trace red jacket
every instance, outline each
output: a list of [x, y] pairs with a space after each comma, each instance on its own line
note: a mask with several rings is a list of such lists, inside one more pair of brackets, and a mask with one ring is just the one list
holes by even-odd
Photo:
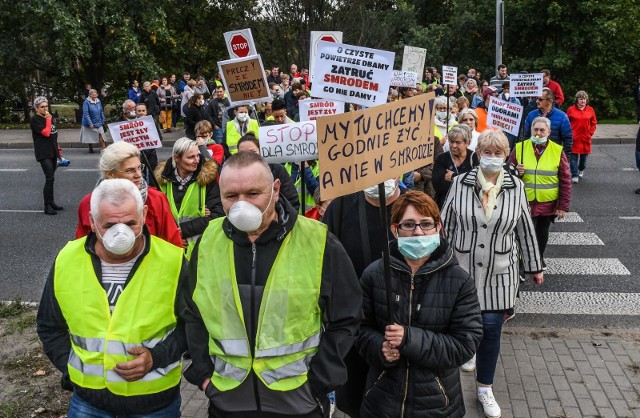
[[550, 80], [548, 84], [545, 87], [549, 88], [551, 90], [555, 97], [555, 101], [558, 105], [562, 105], [564, 101], [564, 95], [561, 87], [560, 84], [552, 80]]
[[[183, 247], [181, 235], [176, 223], [171, 212], [169, 204], [165, 195], [154, 188], [148, 187], [146, 204], [148, 208], [145, 224], [149, 230], [150, 234], [156, 236], [181, 248]], [[91, 194], [88, 194], [82, 199], [78, 208], [78, 223], [76, 233], [76, 239], [88, 235], [91, 231], [91, 227], [89, 215], [90, 211], [90, 202]]]
[[591, 139], [596, 130], [597, 120], [594, 110], [591, 106], [587, 105], [582, 111], [575, 105], [568, 108], [567, 113], [573, 133], [573, 140], [572, 153], [581, 154], [591, 154]]

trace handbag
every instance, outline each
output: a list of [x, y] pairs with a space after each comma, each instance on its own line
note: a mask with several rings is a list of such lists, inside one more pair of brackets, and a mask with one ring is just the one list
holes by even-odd
[[162, 111], [158, 117], [158, 123], [162, 125], [163, 124], [167, 121], [166, 120], [165, 113], [163, 112]]

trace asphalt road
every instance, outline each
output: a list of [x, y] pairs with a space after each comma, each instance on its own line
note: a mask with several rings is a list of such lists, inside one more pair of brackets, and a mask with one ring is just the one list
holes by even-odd
[[[640, 174], [634, 169], [634, 145], [596, 145], [589, 161], [584, 179], [573, 188], [570, 222], [557, 223], [551, 227], [553, 245], [548, 246], [546, 256], [549, 266], [544, 285], [539, 288], [529, 283], [524, 284], [513, 325], [577, 327], [637, 327], [640, 310], [640, 258], [637, 253], [640, 242], [640, 196], [632, 192], [640, 186]], [[0, 151], [0, 282], [0, 300], [38, 301], [45, 279], [57, 253], [67, 241], [74, 238], [77, 206], [82, 197], [91, 191], [98, 177], [97, 165], [99, 154], [89, 154], [86, 149], [65, 149], [65, 155], [73, 164], [56, 172], [56, 201], [66, 209], [55, 216], [43, 215], [42, 188], [44, 177], [31, 149]], [[159, 152], [160, 159], [169, 157], [169, 148]]]

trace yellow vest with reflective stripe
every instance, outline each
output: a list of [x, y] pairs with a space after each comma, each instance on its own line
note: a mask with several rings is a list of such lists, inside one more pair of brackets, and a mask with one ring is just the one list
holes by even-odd
[[[284, 239], [266, 282], [259, 313], [255, 349], [249, 345], [238, 287], [236, 279], [233, 243], [224, 233], [222, 226], [223, 218], [212, 220], [200, 241], [197, 271], [197, 282], [193, 298], [201, 313], [205, 325], [209, 333], [209, 353], [215, 367], [210, 381], [219, 391], [227, 391], [238, 387], [246, 378], [252, 370], [270, 390], [289, 391], [302, 386], [307, 380], [308, 365], [317, 351], [320, 340], [322, 313], [318, 305], [327, 228], [324, 224], [299, 216], [291, 232]], [[214, 253], [216, 257], [204, 256]]]
[[551, 140], [538, 160], [536, 158], [534, 148], [530, 138], [520, 143], [515, 152], [517, 162], [525, 165], [525, 172], [522, 180], [524, 183], [528, 201], [547, 202], [557, 200], [559, 196], [559, 183], [558, 172], [559, 172], [563, 148]]
[[[226, 132], [226, 143], [228, 147], [231, 154], [234, 154], [238, 152], [237, 145], [239, 141], [242, 136], [237, 130], [233, 119], [227, 123]], [[253, 132], [256, 138], [259, 138], [259, 125], [257, 120], [250, 118], [248, 126], [245, 133]]]
[[163, 369], [156, 368], [139, 380], [129, 383], [112, 370], [116, 364], [132, 360], [136, 356], [128, 355], [127, 350], [133, 347], [143, 346], [152, 348], [174, 331], [177, 322], [174, 307], [180, 272], [183, 260], [182, 252], [178, 247], [151, 235], [150, 251], [143, 259], [119, 298], [111, 315], [106, 292], [95, 274], [91, 257], [84, 248], [86, 237], [69, 242], [58, 255], [55, 262], [54, 293], [69, 329], [72, 348], [67, 367], [71, 381], [81, 387], [91, 389], [107, 389], [114, 394], [122, 396], [137, 396], [161, 392], [180, 384], [181, 362], [177, 361]]
[[[201, 186], [197, 181], [193, 181], [188, 187], [181, 203], [180, 210], [178, 210], [173, 197], [173, 186], [171, 182], [165, 184], [160, 186], [161, 190], [167, 197], [173, 217], [179, 224], [197, 218], [205, 216], [206, 202], [206, 186]], [[196, 242], [200, 235], [196, 235], [191, 237], [185, 238], [188, 243], [185, 249], [185, 257], [189, 259]]]

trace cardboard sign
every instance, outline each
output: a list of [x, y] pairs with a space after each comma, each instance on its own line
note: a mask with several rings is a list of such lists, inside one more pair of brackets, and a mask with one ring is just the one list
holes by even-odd
[[336, 43], [342, 43], [343, 35], [342, 31], [311, 31], [310, 47], [309, 74], [310, 80], [312, 83], [314, 74], [315, 64], [315, 58], [317, 54], [318, 44], [319, 41], [324, 41]]
[[246, 58], [232, 59], [218, 62], [219, 70], [228, 95], [229, 100], [233, 106], [258, 102], [271, 101], [269, 90], [265, 75], [264, 69], [260, 55], [254, 55]]
[[149, 115], [141, 118], [125, 121], [112, 123], [107, 125], [112, 138], [114, 142], [124, 141], [136, 146], [139, 150], [143, 150], [159, 148], [163, 146], [159, 137], [153, 117]]
[[417, 73], [417, 83], [421, 83], [423, 79], [423, 76], [427, 50], [423, 48], [421, 48], [410, 46], [405, 46], [404, 49], [402, 64], [402, 71], [409, 71]]
[[489, 107], [487, 117], [487, 126], [492, 126], [499, 129], [516, 136], [519, 134], [519, 128], [522, 117], [523, 110], [523, 106], [502, 100], [495, 97], [490, 97]]
[[344, 44], [338, 44], [319, 40], [315, 66], [315, 76], [311, 92], [312, 96], [338, 100], [357, 104], [368, 107], [385, 104], [393, 71], [393, 65], [395, 54], [391, 52]]
[[259, 139], [262, 156], [270, 163], [297, 162], [318, 159], [318, 154], [316, 121], [306, 121], [293, 124], [286, 124], [265, 126], [259, 128]]
[[321, 169], [319, 181], [322, 199], [329, 199], [356, 192], [429, 164], [433, 161], [434, 149], [433, 122], [430, 103], [436, 98], [432, 92], [359, 111], [321, 118], [317, 120], [319, 162]]
[[315, 120], [320, 117], [340, 114], [344, 113], [344, 103], [336, 100], [310, 99], [307, 99], [298, 101], [299, 111], [299, 115], [300, 121], [304, 121]]
[[229, 53], [230, 58], [244, 58], [253, 55], [257, 55], [257, 53], [250, 28], [239, 30], [224, 33], [225, 42]]
[[415, 88], [417, 83], [418, 83], [417, 79], [418, 73], [411, 71], [400, 71], [394, 70], [392, 76], [391, 82], [391, 86], [404, 87], [408, 87]]
[[457, 85], [457, 67], [449, 66], [443, 66], [443, 72], [442, 83], [446, 85]]
[[532, 74], [510, 74], [510, 87], [509, 92], [511, 97], [525, 97], [536, 96], [538, 97], [542, 95], [543, 83], [543, 73], [534, 73]]

